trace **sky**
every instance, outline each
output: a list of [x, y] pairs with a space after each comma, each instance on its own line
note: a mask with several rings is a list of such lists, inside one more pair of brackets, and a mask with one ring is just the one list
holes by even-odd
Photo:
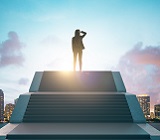
[[72, 64], [73, 62], [71, 44], [71, 39], [74, 35], [74, 31], [77, 29], [87, 32], [87, 34], [84, 39], [85, 50], [83, 52], [83, 70], [116, 71], [120, 71], [125, 85], [128, 92], [135, 94], [149, 94], [151, 97], [151, 108], [153, 111], [153, 104], [160, 104], [160, 0], [0, 0], [0, 89], [4, 90], [5, 98], [5, 103], [13, 103], [14, 101], [20, 94], [28, 92], [34, 75], [36, 71], [57, 70], [72, 70]]

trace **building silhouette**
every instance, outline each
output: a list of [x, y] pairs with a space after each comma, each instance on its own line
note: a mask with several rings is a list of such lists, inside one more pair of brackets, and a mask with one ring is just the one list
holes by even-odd
[[4, 118], [5, 116], [6, 121], [9, 121], [15, 106], [14, 104], [10, 103], [8, 104], [6, 104], [4, 114]]
[[2, 90], [0, 88], [0, 122], [3, 122], [4, 120], [4, 94]]
[[154, 112], [150, 112], [150, 118], [153, 119], [155, 118], [155, 116]]
[[139, 102], [145, 116], [145, 118], [148, 118], [150, 115], [150, 96], [146, 94], [141, 94], [143, 95], [137, 95], [137, 98]]
[[156, 104], [158, 105], [154, 105], [155, 118], [160, 119], [160, 104]]

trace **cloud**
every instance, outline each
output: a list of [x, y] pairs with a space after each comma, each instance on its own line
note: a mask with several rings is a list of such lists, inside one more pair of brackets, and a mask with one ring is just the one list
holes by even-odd
[[143, 47], [143, 43], [141, 42], [139, 42], [130, 50], [123, 55], [120, 59], [117, 69], [120, 71], [126, 87], [127, 91], [131, 93], [138, 94], [143, 94], [145, 93], [150, 95], [151, 97], [151, 103], [158, 103], [160, 100], [160, 46], [147, 46]]
[[128, 57], [130, 61], [134, 63], [147, 65], [149, 64], [153, 65], [160, 66], [160, 46], [147, 46], [144, 48], [143, 49], [143, 44], [144, 43], [140, 42], [136, 44], [133, 49], [127, 52], [123, 57]]
[[21, 50], [24, 46], [19, 40], [19, 38], [16, 32], [12, 31], [11, 30], [8, 34], [8, 39], [0, 44], [0, 67], [3, 67], [11, 65], [22, 65], [24, 61], [24, 57], [21, 51]]
[[29, 83], [29, 79], [27, 78], [21, 78], [20, 80], [19, 78], [18, 84], [21, 85], [27, 85]]

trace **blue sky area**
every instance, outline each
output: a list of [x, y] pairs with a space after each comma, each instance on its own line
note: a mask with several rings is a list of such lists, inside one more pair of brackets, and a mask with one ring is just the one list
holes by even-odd
[[160, 52], [160, 0], [0, 0], [0, 88], [5, 92], [5, 102], [7, 103], [11, 102], [22, 93], [28, 92], [35, 71], [54, 70], [72, 70], [72, 61], [71, 38], [73, 37], [75, 29], [79, 29], [87, 32], [87, 35], [84, 39], [85, 49], [83, 52], [83, 70], [113, 70], [120, 71], [128, 92], [131, 92], [135, 94], [148, 94], [152, 96], [152, 104], [160, 103]]

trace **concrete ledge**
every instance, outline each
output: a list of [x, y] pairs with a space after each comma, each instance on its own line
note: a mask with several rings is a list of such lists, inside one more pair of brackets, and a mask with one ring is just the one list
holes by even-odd
[[125, 95], [130, 111], [133, 119], [134, 124], [135, 123], [146, 123], [146, 119], [145, 118], [142, 110], [138, 101], [136, 97], [136, 95], [127, 93]]
[[120, 72], [112, 72], [113, 77], [115, 85], [116, 85], [117, 92], [126, 92], [126, 89], [123, 82], [122, 78], [120, 74]]
[[8, 124], [1, 128], [0, 131], [0, 140], [5, 140], [8, 133], [10, 132], [20, 124], [14, 124], [8, 123]]
[[44, 72], [36, 72], [33, 79], [32, 83], [30, 87], [29, 92], [35, 92], [39, 91], [40, 84], [42, 79], [43, 73]]
[[149, 134], [150, 134], [151, 140], [160, 140], [160, 131], [156, 129], [152, 126], [150, 124], [146, 123], [147, 124], [138, 124], [138, 126], [142, 128], [144, 130]]
[[23, 119], [24, 115], [26, 111], [27, 105], [28, 105], [31, 94], [27, 93], [29, 94], [22, 94], [20, 95], [17, 103], [12, 114], [10, 121], [10, 123], [21, 123]]

